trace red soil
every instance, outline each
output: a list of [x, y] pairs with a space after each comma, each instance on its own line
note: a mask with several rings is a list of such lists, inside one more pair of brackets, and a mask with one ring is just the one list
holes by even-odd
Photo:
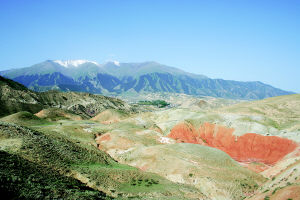
[[300, 186], [298, 185], [291, 185], [293, 186], [289, 186], [282, 189], [275, 193], [275, 195], [271, 197], [271, 200], [277, 200], [288, 199], [292, 199], [297, 200], [295, 199], [300, 199]]
[[180, 142], [199, 144], [217, 148], [227, 153], [234, 159], [240, 162], [259, 162], [267, 164], [275, 164], [279, 160], [289, 153], [293, 151], [298, 145], [294, 141], [279, 137], [275, 136], [265, 136], [253, 133], [247, 133], [241, 136], [234, 136], [233, 133], [235, 129], [208, 123], [204, 123], [198, 130], [190, 124], [186, 123], [182, 123], [177, 125], [173, 128], [168, 136]]
[[140, 167], [137, 167], [143, 171], [146, 171], [148, 169], [148, 165], [146, 165], [148, 164], [144, 165]]
[[241, 165], [249, 169], [250, 170], [255, 172], [258, 173], [262, 172], [270, 168], [270, 166], [263, 163], [246, 163], [240, 162]]
[[96, 137], [96, 141], [99, 145], [100, 142], [107, 141], [111, 140], [111, 138], [109, 134], [104, 134], [106, 135], [98, 136]]

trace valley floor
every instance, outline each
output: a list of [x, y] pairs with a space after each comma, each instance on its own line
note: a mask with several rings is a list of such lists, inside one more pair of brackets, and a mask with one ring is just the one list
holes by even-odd
[[[27, 199], [50, 198], [91, 199], [127, 198], [138, 199], [215, 199], [219, 200], [240, 199], [300, 199], [300, 123], [300, 95], [290, 95], [258, 101], [233, 104], [220, 100], [218, 107], [215, 100], [193, 98], [192, 103], [194, 110], [185, 104], [162, 108], [156, 108], [146, 105], [135, 107], [143, 112], [130, 113], [109, 108], [88, 119], [83, 119], [80, 115], [60, 109], [46, 109], [34, 115], [27, 112], [21, 112], [0, 118], [0, 151], [2, 161], [0, 167], [1, 192], [6, 191], [8, 195], [12, 195], [17, 191], [21, 191], [18, 196]], [[28, 169], [38, 172], [30, 174]], [[9, 183], [12, 187], [3, 185]]]

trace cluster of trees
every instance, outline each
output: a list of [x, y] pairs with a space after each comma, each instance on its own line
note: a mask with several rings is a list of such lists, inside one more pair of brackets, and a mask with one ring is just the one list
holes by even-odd
[[154, 100], [152, 101], [139, 101], [138, 104], [141, 105], [152, 105], [156, 106], [160, 108], [163, 108], [170, 105], [170, 104], [163, 100]]

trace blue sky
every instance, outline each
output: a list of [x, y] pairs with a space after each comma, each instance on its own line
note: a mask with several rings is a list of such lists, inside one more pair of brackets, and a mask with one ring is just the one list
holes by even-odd
[[212, 78], [219, 78], [244, 81], [261, 81], [279, 88], [300, 93], [300, 1], [296, 0], [223, 0], [194, 0], [169, 1], [165, 0], [105, 0], [47, 0], [0, 0], [0, 70], [24, 67], [49, 59], [86, 59], [102, 63], [108, 60], [117, 60], [121, 62], [132, 62], [155, 61], [171, 66], [177, 67], [189, 72], [206, 75]]

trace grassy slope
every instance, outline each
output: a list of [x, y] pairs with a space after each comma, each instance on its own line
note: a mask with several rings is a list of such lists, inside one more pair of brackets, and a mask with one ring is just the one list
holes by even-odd
[[[180, 200], [187, 193], [196, 194], [201, 197], [201, 193], [191, 187], [175, 184], [154, 174], [143, 172], [135, 168], [126, 165], [122, 165], [116, 162], [104, 152], [98, 150], [93, 146], [82, 143], [75, 137], [69, 139], [68, 136], [54, 131], [49, 131], [53, 125], [49, 125], [49, 129], [44, 129], [43, 132], [37, 131], [20, 126], [1, 122], [0, 127], [0, 135], [3, 139], [0, 144], [1, 148], [8, 152], [11, 156], [14, 155], [19, 157], [38, 166], [38, 168], [49, 168], [58, 173], [65, 176], [69, 176], [79, 180], [90, 187], [104, 192], [115, 197], [120, 196], [128, 196], [140, 198], [147, 193], [147, 197], [164, 198], [168, 198], [172, 196], [176, 197]], [[29, 187], [25, 182], [25, 186], [22, 190]], [[13, 184], [8, 179], [8, 184]], [[45, 188], [42, 185], [38, 188]]]
[[1, 121], [7, 122], [16, 123], [20, 125], [33, 125], [38, 123], [39, 124], [48, 124], [49, 122], [36, 116], [29, 112], [25, 111], [23, 111], [1, 118]]
[[44, 119], [48, 121], [69, 120], [82, 120], [82, 117], [71, 112], [65, 109], [55, 108], [47, 108], [49, 109], [44, 109], [37, 113], [35, 115], [40, 118]]
[[[265, 117], [265, 121], [258, 121], [258, 123], [262, 123], [263, 125], [272, 126], [278, 129], [288, 129], [292, 131], [296, 130], [300, 130], [300, 124], [299, 126], [300, 116], [300, 94], [296, 94], [292, 95], [287, 95], [269, 98], [262, 100], [242, 103], [227, 107], [220, 110], [221, 112], [225, 112], [242, 114], [255, 115], [259, 115]], [[244, 120], [254, 121], [250, 117]]]
[[120, 121], [120, 120], [125, 118], [129, 116], [128, 112], [127, 112], [120, 110], [112, 109], [108, 109], [96, 115], [95, 117], [91, 118], [91, 120], [99, 122], [111, 122]]
[[[299, 199], [300, 197], [300, 164], [300, 160], [296, 160], [296, 161], [292, 163], [275, 175], [258, 190], [255, 195], [248, 199], [255, 200], [257, 200], [265, 198], [276, 199], [282, 199], [284, 196], [284, 199]], [[279, 197], [277, 196], [281, 196], [281, 198]]]
[[81, 182], [71, 177], [64, 176], [51, 168], [46, 166], [42, 166], [33, 162], [29, 161], [18, 155], [11, 154], [5, 151], [0, 151], [0, 192], [1, 198], [8, 199], [53, 199], [57, 198], [70, 199], [111, 199], [104, 193], [96, 190], [87, 186]]

